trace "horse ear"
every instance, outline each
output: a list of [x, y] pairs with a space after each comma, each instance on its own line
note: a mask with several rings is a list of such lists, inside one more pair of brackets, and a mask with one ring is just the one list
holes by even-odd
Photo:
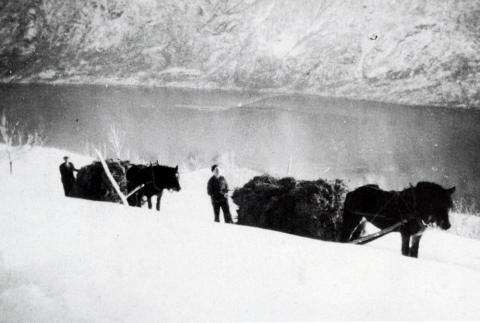
[[178, 171], [178, 165], [176, 165], [175, 170], [176, 171]]
[[452, 194], [455, 192], [456, 188], [455, 185], [454, 187], [447, 189], [446, 190], [447, 193], [451, 195]]

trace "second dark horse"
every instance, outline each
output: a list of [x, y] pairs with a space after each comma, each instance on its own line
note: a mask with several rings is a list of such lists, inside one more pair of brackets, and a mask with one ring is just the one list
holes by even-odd
[[428, 224], [434, 223], [442, 229], [446, 230], [450, 228], [449, 216], [448, 212], [452, 205], [451, 196], [456, 188], [444, 189], [438, 184], [427, 182], [419, 182], [416, 186], [399, 191], [383, 191], [376, 185], [368, 185], [360, 187], [347, 194], [344, 206], [343, 223], [339, 239], [342, 242], [352, 241], [358, 238], [363, 230], [362, 217], [379, 228], [384, 229], [402, 221], [404, 222], [396, 231], [400, 231], [402, 239], [401, 253], [405, 256], [418, 257], [419, 244], [423, 231]]
[[[143, 196], [147, 196], [148, 206], [150, 210], [152, 207], [151, 197], [156, 194], [157, 198], [156, 209], [160, 212], [160, 203], [163, 191], [165, 189], [180, 191], [178, 166], [174, 167], [171, 167], [155, 164], [153, 165], [132, 165], [128, 170], [126, 174], [128, 192], [132, 192], [137, 188], [138, 190], [128, 198], [129, 205], [141, 207], [141, 201]], [[141, 185], [144, 186], [138, 189]]]

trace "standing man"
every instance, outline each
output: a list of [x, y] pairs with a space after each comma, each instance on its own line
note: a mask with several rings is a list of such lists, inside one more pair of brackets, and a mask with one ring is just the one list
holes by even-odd
[[208, 183], [207, 188], [208, 195], [210, 195], [214, 212], [214, 217], [215, 222], [219, 222], [219, 218], [220, 208], [222, 209], [224, 217], [225, 223], [233, 223], [229, 209], [228, 200], [228, 185], [224, 177], [220, 175], [220, 171], [218, 165], [214, 164], [211, 168], [212, 173], [213, 171], [213, 176], [209, 179]]
[[64, 188], [65, 196], [72, 196], [72, 191], [76, 180], [74, 176], [74, 171], [78, 172], [78, 168], [77, 170], [74, 165], [70, 161], [68, 156], [64, 156], [64, 162], [59, 166], [61, 177], [62, 183]]

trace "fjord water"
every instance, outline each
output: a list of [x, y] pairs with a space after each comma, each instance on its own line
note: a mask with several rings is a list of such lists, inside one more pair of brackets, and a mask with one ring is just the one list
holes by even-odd
[[387, 189], [400, 189], [421, 180], [435, 181], [445, 186], [457, 186], [457, 198], [462, 197], [469, 203], [480, 203], [480, 125], [480, 111], [435, 107], [407, 106], [385, 103], [358, 101], [302, 95], [271, 95], [249, 91], [229, 91], [89, 85], [60, 85], [16, 84], [0, 86], [0, 110], [4, 108], [10, 118], [21, 121], [26, 127], [45, 126], [48, 145], [85, 154], [87, 145], [99, 147], [107, 145], [111, 124], [125, 132], [124, 144], [131, 155], [169, 165], [192, 163], [208, 164], [224, 154], [230, 154], [238, 165], [279, 176], [289, 175], [301, 178], [343, 178], [351, 188], [364, 183], [377, 183]]

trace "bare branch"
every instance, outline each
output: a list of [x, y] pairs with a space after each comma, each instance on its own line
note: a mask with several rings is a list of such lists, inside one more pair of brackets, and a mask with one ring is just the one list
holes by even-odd
[[123, 130], [121, 130], [119, 126], [115, 124], [110, 125], [110, 130], [108, 140], [111, 147], [113, 151], [117, 158], [121, 159], [123, 153], [126, 134]]
[[13, 171], [13, 161], [19, 158], [21, 154], [31, 149], [37, 145], [43, 145], [45, 138], [43, 134], [43, 129], [28, 131], [22, 128], [19, 121], [12, 124], [9, 121], [6, 116], [5, 111], [3, 111], [0, 120], [0, 134], [5, 146], [4, 150], [6, 151], [9, 161], [11, 175]]

